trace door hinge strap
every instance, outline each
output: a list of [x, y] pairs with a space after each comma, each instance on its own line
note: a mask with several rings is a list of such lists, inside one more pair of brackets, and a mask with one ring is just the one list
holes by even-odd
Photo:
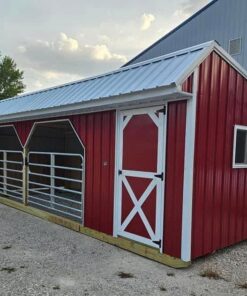
[[160, 178], [163, 182], [164, 178], [164, 173], [163, 172], [160, 174], [155, 175], [156, 178]]
[[153, 243], [159, 246], [159, 248], [161, 248], [162, 240], [161, 242], [161, 238], [159, 241], [152, 241]]
[[164, 108], [157, 111], [159, 113], [164, 113], [162, 114], [166, 115], [166, 109], [167, 109], [165, 105]]

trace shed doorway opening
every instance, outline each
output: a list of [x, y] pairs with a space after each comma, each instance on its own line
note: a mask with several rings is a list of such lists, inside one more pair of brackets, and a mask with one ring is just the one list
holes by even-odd
[[17, 201], [22, 203], [23, 199], [23, 150], [22, 146], [15, 129], [13, 125], [7, 126], [1, 126], [0, 129], [0, 194], [7, 198]]
[[75, 221], [83, 224], [84, 214], [84, 163], [85, 151], [83, 145], [79, 139], [70, 121], [53, 121], [55, 122], [39, 123], [35, 124], [32, 130], [26, 146], [27, 152], [27, 163], [28, 167], [27, 178], [28, 182], [27, 189], [27, 200], [29, 205]]

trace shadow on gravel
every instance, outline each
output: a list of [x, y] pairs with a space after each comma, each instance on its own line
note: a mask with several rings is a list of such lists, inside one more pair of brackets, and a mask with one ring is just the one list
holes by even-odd
[[133, 278], [136, 277], [132, 274], [131, 273], [119, 272], [117, 275], [121, 278], [124, 279]]
[[16, 268], [6, 267], [3, 268], [2, 267], [0, 271], [3, 272], [12, 273], [16, 271]]
[[2, 247], [2, 250], [7, 250], [13, 248], [11, 247], [13, 246], [10, 245]]

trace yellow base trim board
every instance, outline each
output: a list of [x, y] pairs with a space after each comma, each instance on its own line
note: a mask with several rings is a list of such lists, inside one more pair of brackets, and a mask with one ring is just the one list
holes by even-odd
[[65, 227], [75, 231], [110, 244], [144, 257], [174, 268], [186, 268], [190, 266], [192, 262], [185, 262], [180, 259], [164, 254], [159, 252], [159, 250], [151, 247], [146, 246], [134, 241], [120, 237], [114, 237], [83, 226], [78, 223], [74, 222], [70, 220], [29, 206], [1, 197], [0, 198], [0, 203], [13, 208], [20, 210], [24, 212], [48, 221]]

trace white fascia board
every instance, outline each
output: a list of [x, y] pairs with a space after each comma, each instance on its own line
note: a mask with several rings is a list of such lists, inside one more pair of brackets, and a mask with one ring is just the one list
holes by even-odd
[[186, 71], [182, 73], [182, 75], [177, 79], [176, 84], [177, 85], [182, 85], [185, 80], [192, 75], [194, 71], [199, 65], [203, 63], [206, 58], [213, 52], [215, 52], [219, 55], [229, 64], [238, 72], [244, 77], [247, 79], [247, 72], [232, 56], [214, 41], [210, 41], [210, 42], [204, 44], [204, 50], [202, 50], [201, 54], [198, 58], [198, 59], [194, 61]]
[[178, 88], [174, 83], [168, 87], [162, 87], [150, 90], [145, 90], [138, 92], [127, 94], [111, 97], [98, 99], [94, 100], [86, 101], [79, 103], [43, 109], [25, 112], [12, 114], [0, 117], [0, 123], [8, 122], [12, 122], [35, 119], [57, 117], [61, 117], [67, 115], [72, 115], [86, 113], [90, 113], [115, 109], [120, 108], [125, 106], [138, 105], [163, 101], [170, 99], [188, 99], [192, 97], [192, 93], [182, 92], [179, 86]]
[[236, 70], [247, 79], [247, 73], [246, 69], [243, 68], [228, 52], [217, 44], [216, 42], [213, 49], [217, 53], [227, 62]]
[[190, 77], [198, 66], [203, 63], [204, 60], [208, 57], [215, 47], [216, 43], [217, 42], [209, 42], [207, 47], [204, 48], [201, 53], [199, 57], [192, 63], [191, 63], [190, 67], [187, 68], [177, 80], [176, 83], [177, 85], [181, 85], [185, 82], [188, 77]]

